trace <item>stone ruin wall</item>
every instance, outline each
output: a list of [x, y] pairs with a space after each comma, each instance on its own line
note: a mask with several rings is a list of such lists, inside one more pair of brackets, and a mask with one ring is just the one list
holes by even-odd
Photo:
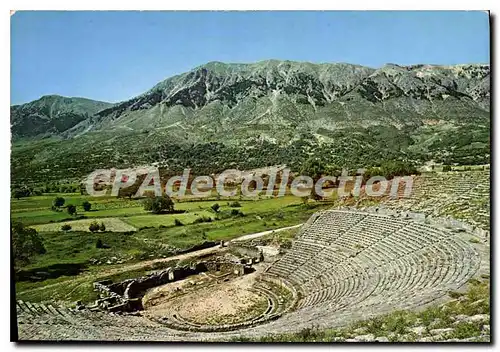
[[262, 250], [253, 245], [243, 243], [239, 243], [236, 245], [230, 245], [229, 248], [237, 253], [241, 256], [240, 261], [241, 264], [246, 264], [250, 265], [264, 261], [264, 256]]
[[142, 298], [149, 289], [169, 283], [184, 279], [190, 276], [206, 272], [222, 271], [227, 273], [225, 276], [232, 274], [240, 276], [251, 272], [253, 263], [257, 263], [261, 260], [262, 252], [255, 249], [251, 252], [250, 248], [244, 248], [243, 253], [253, 253], [253, 256], [248, 255], [240, 259], [240, 262], [235, 262], [220, 260], [208, 260], [173, 268], [169, 268], [139, 278], [129, 279], [120, 282], [114, 283], [110, 280], [99, 281], [93, 284], [95, 290], [101, 293], [102, 298], [96, 300], [94, 305], [86, 308], [93, 310], [106, 310], [110, 312], [128, 312], [142, 310]]

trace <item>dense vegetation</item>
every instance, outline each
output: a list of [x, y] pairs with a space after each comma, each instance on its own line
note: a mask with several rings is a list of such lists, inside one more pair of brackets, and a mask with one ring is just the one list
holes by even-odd
[[[70, 181], [79, 182], [89, 173], [99, 168], [124, 168], [136, 165], [144, 165], [158, 162], [162, 165], [169, 165], [164, 170], [165, 174], [180, 175], [185, 167], [189, 167], [194, 175], [208, 175], [232, 168], [238, 168], [242, 170], [286, 163], [294, 172], [299, 172], [305, 160], [312, 154], [331, 170], [345, 168], [354, 171], [359, 168], [379, 167], [387, 161], [400, 161], [418, 165], [431, 160], [440, 163], [459, 165], [484, 164], [490, 162], [489, 126], [483, 127], [474, 125], [443, 133], [423, 129], [409, 135], [405, 131], [391, 130], [389, 139], [383, 128], [364, 130], [355, 129], [338, 132], [326, 142], [320, 142], [311, 134], [301, 134], [301, 138], [284, 145], [264, 141], [257, 143], [252, 142], [230, 143], [225, 142], [189, 143], [176, 144], [168, 141], [168, 136], [158, 136], [157, 143], [151, 146], [147, 136], [127, 135], [115, 136], [111, 145], [97, 143], [88, 137], [65, 141], [53, 141], [35, 142], [14, 147], [12, 162], [12, 172], [14, 188], [30, 187], [39, 191], [80, 191], [77, 185], [65, 185]], [[44, 149], [50, 150], [55, 153], [46, 159], [33, 160], [33, 155]], [[58, 185], [59, 180], [65, 180], [66, 184]], [[27, 195], [15, 194], [20, 197]], [[103, 153], [104, 148], [109, 151]]]
[[36, 230], [32, 228], [25, 227], [20, 223], [13, 223], [11, 226], [11, 239], [13, 256], [15, 268], [19, 269], [21, 266], [28, 265], [36, 255], [41, 255], [46, 253], [42, 237], [38, 234]]

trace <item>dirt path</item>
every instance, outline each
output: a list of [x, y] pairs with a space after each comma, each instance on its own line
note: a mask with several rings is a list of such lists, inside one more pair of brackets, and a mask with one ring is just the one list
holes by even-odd
[[[208, 248], [186, 253], [165, 258], [155, 259], [140, 262], [115, 268], [105, 269], [96, 274], [83, 274], [72, 279], [72, 283], [77, 282], [83, 282], [88, 280], [91, 278], [96, 281], [111, 275], [119, 274], [127, 271], [136, 270], [155, 264], [155, 263], [166, 262], [177, 260], [181, 261], [190, 258], [213, 253], [220, 251], [220, 247], [218, 246]], [[284, 231], [302, 226], [304, 224], [299, 224], [297, 225], [260, 232], [241, 236], [234, 239], [228, 242], [233, 242], [244, 241], [264, 236], [273, 233]], [[18, 294], [46, 289], [66, 283], [64, 282], [55, 283], [20, 292]]]
[[270, 230], [262, 232], [251, 234], [241, 236], [230, 241], [231, 242], [245, 241], [248, 240], [260, 237], [277, 232], [279, 232], [291, 229], [297, 228], [303, 225], [304, 224], [299, 224], [297, 225], [291, 226], [277, 229], [273, 230]]

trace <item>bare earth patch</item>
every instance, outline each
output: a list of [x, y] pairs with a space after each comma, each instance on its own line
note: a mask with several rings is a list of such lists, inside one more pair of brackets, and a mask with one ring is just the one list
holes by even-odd
[[[206, 286], [190, 292], [186, 294], [182, 294], [174, 298], [168, 297], [176, 290], [171, 284], [164, 285], [148, 292], [143, 300], [148, 315], [158, 317], [167, 316], [171, 314], [176, 314], [190, 321], [202, 324], [216, 324], [235, 323], [263, 313], [267, 307], [267, 299], [250, 290], [255, 281], [258, 270], [256, 272], [239, 277], [227, 282]], [[182, 288], [183, 284], [178, 284], [174, 286]]]

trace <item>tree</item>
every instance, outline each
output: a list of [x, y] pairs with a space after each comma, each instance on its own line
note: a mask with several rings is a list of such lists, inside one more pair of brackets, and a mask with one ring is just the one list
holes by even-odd
[[85, 200], [82, 204], [82, 206], [85, 212], [86, 211], [90, 211], [91, 207], [92, 206], [90, 202], [86, 201]]
[[17, 199], [18, 200], [25, 195], [24, 194], [21, 189], [16, 189], [12, 191], [12, 197]]
[[100, 225], [95, 221], [93, 221], [89, 226], [89, 230], [94, 233], [95, 232], [99, 231], [100, 227]]
[[53, 206], [56, 207], [62, 207], [64, 204], [65, 203], [65, 199], [61, 197], [56, 197], [53, 202]]
[[171, 198], [167, 195], [162, 195], [164, 196], [156, 197], [152, 196], [145, 199], [144, 202], [144, 210], [150, 211], [154, 214], [159, 214], [163, 212], [174, 212], [174, 204]]
[[30, 192], [31, 193], [29, 189], [25, 187], [21, 187], [23, 188], [17, 188], [13, 190], [12, 191], [12, 197], [17, 199], [18, 200], [23, 197], [26, 197], [30, 196]]
[[325, 166], [319, 158], [312, 157], [308, 159], [302, 164], [302, 166], [300, 172], [301, 175], [306, 175], [312, 178], [314, 183], [316, 183], [326, 172], [326, 168]]
[[363, 183], [365, 183], [371, 178], [375, 176], [381, 176], [382, 174], [381, 168], [379, 167], [370, 167], [366, 169], [363, 175]]
[[77, 213], [77, 209], [75, 205], [70, 204], [67, 206], [67, 210], [68, 214], [72, 215], [72, 216], [76, 214]]
[[211, 208], [215, 213], [219, 213], [218, 212], [220, 208], [220, 205], [217, 203], [216, 203], [212, 205]]
[[15, 223], [11, 225], [12, 245], [15, 267], [18, 268], [24, 265], [29, 264], [33, 257], [38, 254], [45, 254], [46, 250], [43, 244], [43, 239], [39, 235], [35, 229], [25, 227], [20, 223]]
[[106, 227], [104, 223], [102, 221], [99, 227], [99, 230], [103, 232], [106, 230]]
[[[308, 176], [312, 178], [314, 184], [324, 175], [327, 173], [326, 168], [322, 161], [318, 158], [312, 157], [305, 161], [302, 165], [300, 172], [301, 176]], [[316, 192], [315, 187], [314, 186], [311, 191], [311, 198], [315, 200], [319, 200], [323, 198]]]
[[394, 161], [389, 161], [383, 162], [380, 168], [381, 176], [383, 176], [387, 179], [392, 179], [396, 176], [407, 176], [415, 174], [418, 174], [418, 171], [414, 165], [408, 162], [400, 161]]

